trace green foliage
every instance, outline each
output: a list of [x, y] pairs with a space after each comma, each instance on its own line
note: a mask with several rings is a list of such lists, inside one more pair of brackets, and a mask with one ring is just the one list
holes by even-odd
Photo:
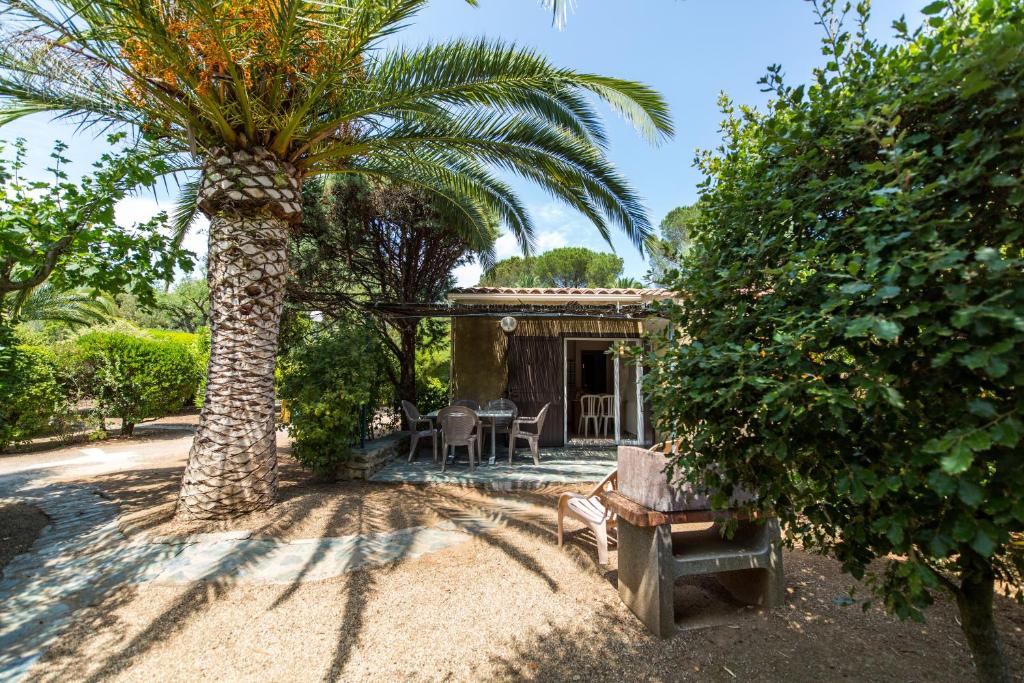
[[140, 327], [179, 330], [187, 332], [195, 332], [198, 328], [207, 324], [209, 315], [209, 293], [206, 277], [181, 279], [168, 291], [156, 292], [151, 302], [143, 302], [129, 292], [116, 297], [119, 316]]
[[209, 327], [204, 326], [198, 328], [194, 336], [192, 350], [199, 378], [194, 395], [193, 402], [196, 408], [201, 409], [205, 402], [205, 395], [208, 378], [208, 370], [211, 348], [211, 332]]
[[[454, 284], [453, 269], [476, 260], [491, 261], [496, 230], [480, 235], [468, 235], [446, 220], [435, 199], [419, 187], [340, 176], [326, 181], [305, 183], [303, 190], [303, 221], [290, 240], [288, 304], [306, 310], [316, 310], [329, 319], [361, 318], [373, 327], [384, 349], [395, 359], [384, 374], [401, 398], [420, 401], [418, 387], [427, 391], [431, 401], [437, 400], [445, 388], [440, 382], [420, 382], [417, 378], [417, 349], [433, 348], [439, 339], [447, 339], [448, 323], [435, 319], [412, 320], [385, 314], [370, 304], [381, 301], [415, 303], [439, 302]], [[281, 349], [288, 346], [296, 316], [286, 308], [282, 329]]]
[[617, 288], [628, 289], [636, 289], [643, 288], [643, 284], [635, 278], [628, 276], [624, 276], [616, 279], [612, 286]]
[[381, 405], [381, 393], [389, 388], [381, 379], [385, 358], [373, 332], [360, 326], [337, 324], [309, 335], [304, 343], [293, 346], [279, 364], [281, 375], [279, 396], [288, 403], [290, 413], [289, 432], [294, 439], [293, 452], [297, 460], [305, 466], [320, 474], [328, 474], [349, 456], [352, 445], [358, 441], [360, 433], [360, 407]]
[[533, 259], [513, 256], [497, 262], [486, 269], [480, 280], [480, 285], [484, 286], [527, 287], [541, 287], [539, 279], [533, 271]]
[[[115, 222], [114, 204], [140, 185], [151, 185], [166, 166], [136, 151], [104, 154], [94, 165], [95, 171], [75, 183], [69, 181], [66, 171], [65, 145], [56, 142], [51, 169], [52, 181], [27, 182], [19, 176], [25, 165], [25, 141], [15, 141], [12, 160], [0, 157], [0, 291], [6, 315], [16, 319], [30, 292], [47, 281], [56, 293], [83, 288], [95, 293], [130, 291], [144, 302], [153, 300], [152, 281], [171, 278], [175, 267], [191, 269], [190, 254], [177, 248], [163, 231], [166, 217], [161, 214], [147, 222], [124, 229]], [[117, 144], [124, 135], [110, 136], [109, 143]]]
[[665, 308], [672, 332], [658, 338], [646, 381], [661, 433], [679, 436], [688, 447], [679, 464], [715, 461], [721, 469], [705, 474], [706, 482], [727, 492], [736, 484], [758, 492], [763, 507], [774, 507], [804, 546], [831, 553], [857, 578], [879, 557], [885, 571], [870, 579], [890, 610], [901, 617], [918, 618], [938, 587], [958, 591], [975, 577], [995, 576], [1020, 592], [1024, 560], [1010, 539], [1024, 530], [1024, 472], [1020, 459], [1024, 422], [1024, 182], [1024, 99], [1024, 6], [1019, 2], [931, 4], [927, 29], [911, 32], [899, 21], [902, 42], [889, 48], [856, 35], [830, 31], [826, 46], [829, 63], [808, 86], [787, 87], [774, 66], [764, 81], [775, 97], [763, 114], [724, 100], [723, 147], [697, 157], [706, 177], [695, 217], [689, 224], [692, 247], [672, 285], [685, 294], [684, 304]]
[[194, 345], [197, 334], [177, 330], [155, 329], [145, 329], [141, 331], [143, 335], [161, 341], [169, 341], [188, 346]]
[[650, 268], [646, 279], [655, 284], [665, 284], [676, 277], [680, 261], [689, 249], [691, 225], [699, 219], [700, 211], [697, 206], [679, 206], [669, 212], [659, 225], [659, 236], [648, 241]]
[[95, 296], [85, 292], [58, 290], [47, 282], [17, 295], [9, 294], [3, 301], [3, 310], [0, 315], [34, 332], [39, 332], [54, 339], [58, 339], [82, 327], [107, 322], [111, 319], [113, 311], [109, 298]]
[[450, 404], [450, 337], [446, 336], [425, 348], [418, 348], [416, 354], [416, 403], [420, 411], [424, 413], [445, 407]]
[[623, 268], [623, 259], [613, 254], [593, 251], [582, 247], [563, 247], [548, 251], [531, 258], [513, 257], [500, 261], [486, 271], [481, 279], [481, 285], [490, 286], [525, 287], [613, 287]]
[[97, 413], [102, 417], [114, 416], [122, 419], [122, 433], [130, 435], [138, 422], [171, 414], [182, 409], [195, 395], [200, 376], [192, 348], [192, 343], [112, 331], [93, 331], [78, 337], [75, 342], [76, 373], [87, 396], [95, 400]]
[[16, 340], [9, 327], [0, 325], [0, 451], [13, 444], [28, 440], [34, 437], [60, 431], [68, 425], [74, 413], [74, 408], [62, 383], [61, 371], [57, 356], [53, 350], [45, 347], [16, 345]]

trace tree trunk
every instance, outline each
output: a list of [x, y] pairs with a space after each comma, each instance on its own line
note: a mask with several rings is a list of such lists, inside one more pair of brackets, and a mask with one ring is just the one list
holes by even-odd
[[413, 325], [403, 325], [400, 331], [400, 343], [401, 353], [399, 359], [400, 370], [399, 393], [399, 400], [406, 400], [415, 405], [417, 398], [416, 375], [416, 348], [417, 326]]
[[211, 344], [205, 399], [184, 476], [178, 502], [178, 516], [185, 519], [226, 517], [268, 508], [276, 501], [277, 476], [274, 375], [280, 322], [287, 272], [287, 243], [289, 224], [299, 217], [298, 180], [292, 169], [262, 150], [215, 154], [205, 170], [199, 206], [210, 218], [208, 268]]
[[964, 633], [974, 661], [978, 680], [982, 683], [1009, 683], [1011, 679], [1009, 669], [1003, 653], [993, 614], [994, 588], [994, 579], [989, 561], [979, 556], [968, 564], [962, 564], [964, 567], [960, 588], [956, 595]]
[[120, 435], [131, 437], [133, 433], [135, 425], [134, 423], [130, 422], [126, 419], [122, 418], [122, 423], [120, 431]]

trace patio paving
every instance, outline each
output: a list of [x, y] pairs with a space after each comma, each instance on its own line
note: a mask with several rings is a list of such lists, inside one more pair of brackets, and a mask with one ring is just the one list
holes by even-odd
[[528, 449], [518, 450], [511, 467], [499, 446], [496, 465], [488, 465], [486, 459], [490, 451], [485, 449], [484, 463], [470, 473], [464, 449], [457, 449], [457, 461], [448, 464], [446, 472], [442, 472], [440, 464], [433, 463], [429, 446], [420, 450], [418, 457], [410, 464], [405, 457], [397, 458], [371, 477], [370, 481], [400, 483], [447, 484], [483, 487], [496, 490], [530, 489], [555, 484], [582, 484], [600, 482], [616, 465], [616, 452], [615, 448], [586, 446], [540, 449], [540, 465], [534, 465]]

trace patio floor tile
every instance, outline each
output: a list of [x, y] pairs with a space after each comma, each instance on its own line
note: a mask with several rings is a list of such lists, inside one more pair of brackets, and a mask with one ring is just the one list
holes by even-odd
[[561, 448], [540, 449], [540, 465], [535, 465], [527, 449], [518, 450], [512, 466], [508, 465], [507, 456], [501, 457], [502, 449], [498, 449], [497, 464], [489, 465], [485, 462], [470, 473], [464, 449], [458, 449], [456, 462], [448, 464], [446, 472], [442, 472], [440, 464], [433, 463], [428, 449], [422, 449], [417, 459], [410, 463], [403, 457], [397, 458], [371, 477], [370, 481], [476, 486], [500, 490], [535, 488], [553, 484], [595, 483], [602, 480], [616, 464], [616, 452], [613, 448], [569, 447]]

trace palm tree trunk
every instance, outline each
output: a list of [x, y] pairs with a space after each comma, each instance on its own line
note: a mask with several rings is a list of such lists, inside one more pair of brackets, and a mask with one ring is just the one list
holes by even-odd
[[[274, 375], [281, 313], [287, 274], [287, 242], [289, 225], [298, 215], [298, 180], [287, 166], [266, 155], [238, 152], [215, 159], [205, 170], [200, 206], [210, 217], [208, 268], [210, 299], [211, 350], [205, 400], [179, 493], [178, 516], [185, 519], [226, 517], [268, 508], [276, 501], [277, 476]], [[266, 187], [275, 188], [284, 201], [266, 193]]]

